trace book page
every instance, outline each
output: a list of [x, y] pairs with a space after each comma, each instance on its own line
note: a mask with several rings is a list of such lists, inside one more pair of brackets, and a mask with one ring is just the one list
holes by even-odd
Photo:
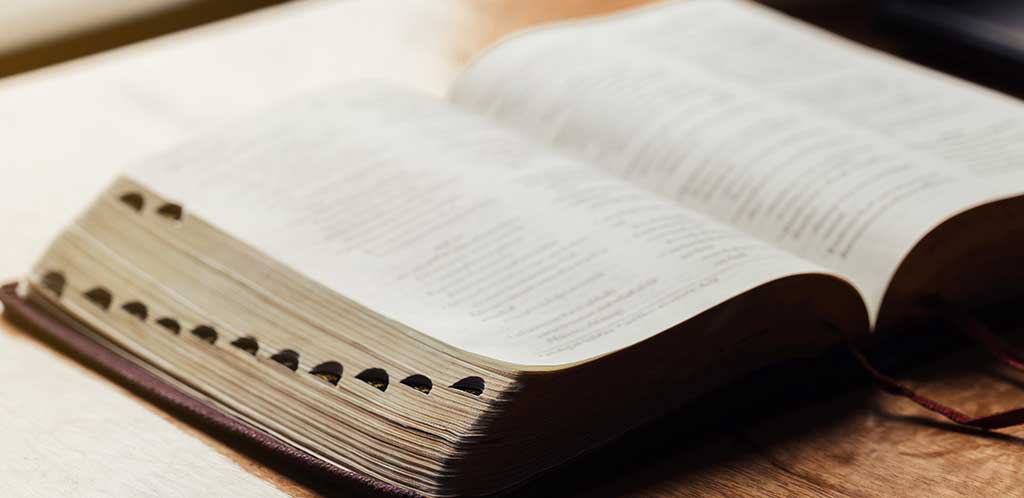
[[876, 133], [911, 150], [961, 166], [973, 175], [1013, 184], [1012, 193], [1020, 192], [1024, 179], [1024, 107], [1018, 99], [869, 48], [766, 9], [736, 0], [699, 0], [684, 8], [667, 7], [660, 15], [645, 15], [620, 22], [621, 36], [652, 51], [699, 66], [723, 78], [757, 88], [759, 92], [833, 116], [854, 127]]
[[131, 171], [129, 176], [164, 196], [181, 201], [187, 211], [327, 287], [375, 311], [458, 348], [513, 364], [558, 365], [585, 360], [634, 344], [752, 288], [788, 275], [821, 271], [819, 267], [570, 158], [557, 155], [515, 133], [437, 99], [369, 85], [354, 85], [304, 98], [149, 160]]
[[[955, 161], [953, 150], [932, 155], [924, 138], [916, 145], [890, 137], [887, 129], [856, 125], [844, 112], [794, 102], [814, 89], [822, 102], [833, 94], [814, 74], [802, 74], [798, 61], [775, 73], [775, 59], [799, 60], [814, 59], [782, 50], [764, 55], [736, 40], [758, 47], [773, 45], [777, 32], [790, 30], [784, 18], [744, 2], [721, 0], [668, 3], [598, 20], [564, 24], [519, 35], [498, 45], [471, 65], [450, 94], [453, 101], [493, 117], [579, 158], [584, 158], [622, 178], [837, 271], [854, 281], [876, 316], [890, 278], [906, 254], [931, 229], [954, 214], [1007, 195], [1011, 189], [983, 178], [996, 169]], [[746, 67], [748, 63], [777, 78], [772, 91], [760, 87], [761, 76]], [[820, 35], [805, 44], [827, 48], [831, 41]], [[748, 78], [736, 77], [726, 69], [736, 67], [751, 72]], [[929, 113], [919, 108], [911, 110], [923, 121]], [[851, 101], [843, 105], [856, 110], [867, 104]], [[893, 109], [887, 120], [899, 121]], [[935, 131], [935, 140], [949, 130]]]

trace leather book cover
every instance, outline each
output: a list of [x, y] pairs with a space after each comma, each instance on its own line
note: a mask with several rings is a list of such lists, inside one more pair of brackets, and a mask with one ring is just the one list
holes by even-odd
[[0, 300], [3, 304], [4, 317], [74, 359], [82, 363], [182, 421], [207, 433], [235, 449], [269, 466], [302, 484], [331, 495], [361, 496], [419, 497], [419, 495], [366, 476], [334, 466], [247, 423], [221, 411], [204, 401], [196, 398], [160, 378], [136, 363], [96, 341], [17, 295], [15, 283], [0, 287]]

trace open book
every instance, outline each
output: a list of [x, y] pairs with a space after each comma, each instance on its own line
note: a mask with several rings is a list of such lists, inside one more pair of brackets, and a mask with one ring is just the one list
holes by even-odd
[[1024, 114], [1018, 101], [874, 53], [740, 0], [699, 0], [664, 4], [605, 18], [538, 29], [504, 41], [473, 62], [443, 101], [369, 83], [330, 89], [287, 102], [130, 167], [42, 256], [18, 293], [37, 310], [56, 318], [138, 368], [132, 372], [182, 394], [243, 427], [240, 433], [294, 452], [318, 469], [396, 492], [438, 496], [490, 494], [510, 488], [685, 401], [767, 363], [816, 352], [842, 338], [891, 332], [924, 311], [920, 299], [935, 295], [964, 307], [986, 306], [1017, 289], [1024, 269], [1012, 263], [1024, 237]]

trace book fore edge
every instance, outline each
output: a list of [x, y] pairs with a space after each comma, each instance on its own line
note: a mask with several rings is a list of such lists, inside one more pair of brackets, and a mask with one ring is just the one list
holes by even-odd
[[[148, 305], [140, 300], [130, 298], [119, 301], [104, 285], [95, 283], [82, 293], [86, 300], [105, 313], [118, 309], [164, 332], [180, 335], [184, 331], [180, 320], [171, 316], [150, 317]], [[258, 338], [249, 335], [240, 337], [227, 344], [257, 358], [262, 354], [268, 358], [294, 372], [298, 372], [301, 353], [291, 348], [283, 348], [275, 352], [263, 351]], [[68, 281], [66, 273], [58, 268], [48, 268], [36, 276], [39, 286], [59, 302], [64, 296]], [[329, 360], [316, 365], [305, 372], [334, 387], [344, 380], [344, 367], [340, 362]], [[370, 366], [352, 377], [385, 393], [391, 384], [390, 376], [384, 368]], [[474, 375], [461, 378], [446, 388], [480, 397], [486, 388], [484, 379]], [[428, 395], [435, 387], [430, 377], [421, 373], [412, 373], [398, 382], [402, 385]], [[182, 223], [184, 209], [179, 203], [163, 202], [153, 210], [160, 218], [172, 223]], [[207, 324], [199, 324], [189, 330], [189, 334], [214, 347], [222, 345], [215, 326]], [[138, 192], [130, 191], [118, 195], [118, 200], [136, 213], [142, 214], [146, 209], [146, 198]], [[23, 281], [18, 287], [18, 292], [27, 292], [28, 285]]]

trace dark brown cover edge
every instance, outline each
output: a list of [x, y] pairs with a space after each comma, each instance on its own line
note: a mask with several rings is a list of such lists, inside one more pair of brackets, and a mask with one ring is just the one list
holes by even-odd
[[128, 359], [107, 348], [17, 296], [15, 283], [0, 287], [0, 301], [4, 306], [4, 317], [35, 335], [60, 351], [136, 394], [168, 413], [239, 451], [257, 459], [293, 479], [318, 491], [335, 494], [370, 496], [415, 497], [422, 496], [372, 478], [334, 466], [208, 404], [189, 395]]

